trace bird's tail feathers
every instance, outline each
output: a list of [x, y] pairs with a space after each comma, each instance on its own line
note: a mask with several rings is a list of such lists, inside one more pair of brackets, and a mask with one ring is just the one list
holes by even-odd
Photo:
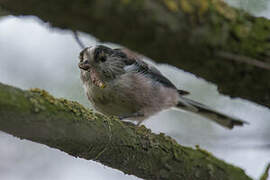
[[217, 123], [226, 128], [231, 129], [235, 126], [243, 126], [244, 124], [248, 124], [248, 123], [239, 119], [228, 116], [209, 107], [205, 105], [190, 99], [180, 96], [179, 101], [177, 105], [178, 108], [198, 114], [211, 120]]

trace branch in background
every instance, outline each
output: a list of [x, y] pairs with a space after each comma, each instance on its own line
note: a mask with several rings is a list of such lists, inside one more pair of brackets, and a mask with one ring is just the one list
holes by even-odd
[[256, 18], [240, 10], [230, 7], [220, 0], [140, 0], [136, 1], [126, 0], [93, 0], [89, 1], [79, 0], [68, 0], [64, 2], [61, 0], [0, 0], [0, 6], [8, 10], [15, 15], [33, 15], [37, 16], [46, 22], [48, 21], [55, 27], [67, 28], [81, 31], [89, 33], [104, 41], [118, 43], [155, 60], [160, 62], [174, 65], [186, 71], [190, 72], [216, 84], [220, 92], [235, 97], [240, 97], [270, 107], [270, 82], [268, 77], [270, 77], [270, 71], [264, 70], [253, 65], [235, 63], [216, 56], [216, 52], [222, 51], [258, 60], [262, 63], [266, 62], [270, 57], [269, 51], [270, 49], [270, 21], [263, 18]]
[[270, 70], [270, 64], [263, 62], [259, 60], [254, 59], [249, 57], [233, 54], [228, 52], [224, 52], [220, 51], [221, 52], [217, 52], [217, 56], [218, 56], [225, 59], [234, 61], [247, 64], [260, 68], [268, 70]]
[[0, 18], [4, 16], [10, 15], [10, 12], [7, 11], [0, 7]]
[[206, 180], [226, 179], [245, 180], [252, 179], [245, 174], [243, 170], [219, 160], [209, 153], [197, 147], [196, 150], [177, 144], [175, 140], [163, 134], [158, 135], [154, 134], [143, 126], [136, 128], [132, 123], [124, 123], [113, 117], [109, 118], [85, 108], [78, 103], [62, 99], [56, 99], [43, 90], [35, 89], [29, 91], [25, 91], [9, 86], [0, 83], [0, 130], [18, 137], [40, 143], [63, 151], [73, 156], [96, 161], [108, 166], [138, 177], [151, 180], [193, 179]]

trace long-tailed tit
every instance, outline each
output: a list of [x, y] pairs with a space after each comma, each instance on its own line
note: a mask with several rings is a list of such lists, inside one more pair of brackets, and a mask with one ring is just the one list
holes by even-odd
[[80, 54], [80, 61], [78, 65], [81, 70], [81, 79], [88, 98], [96, 110], [106, 115], [112, 115], [117, 116], [121, 119], [130, 119], [138, 122], [138, 125], [149, 117], [163, 110], [175, 107], [201, 115], [225, 127], [230, 129], [236, 126], [241, 126], [247, 122], [245, 122], [235, 118], [230, 117], [207, 106], [192, 100], [185, 97], [185, 95], [190, 94], [186, 91], [177, 89], [173, 83], [165, 77], [153, 66], [146, 63], [138, 56], [134, 53], [126, 49], [113, 49], [101, 45], [85, 48]]

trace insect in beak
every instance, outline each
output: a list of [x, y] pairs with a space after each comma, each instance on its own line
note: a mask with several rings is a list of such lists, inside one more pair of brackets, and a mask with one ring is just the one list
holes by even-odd
[[94, 84], [98, 87], [102, 89], [103, 89], [107, 86], [106, 85], [100, 78], [97, 72], [92, 68], [91, 67], [88, 71], [90, 72], [90, 77], [93, 83]]

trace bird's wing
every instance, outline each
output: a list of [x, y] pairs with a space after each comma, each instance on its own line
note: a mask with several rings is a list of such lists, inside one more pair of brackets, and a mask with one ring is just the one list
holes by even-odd
[[142, 60], [142, 56], [128, 49], [124, 48], [122, 49], [114, 49], [125, 54], [127, 58], [125, 59], [125, 63], [126, 65], [125, 70], [130, 72], [131, 71], [140, 73], [144, 75], [145, 75], [145, 77], [149, 78], [163, 85], [163, 86], [175, 89], [179, 90], [178, 91], [179, 95], [186, 95], [190, 93], [188, 91], [182, 90], [177, 89], [173, 83], [168, 79], [155, 67], [149, 64]]

